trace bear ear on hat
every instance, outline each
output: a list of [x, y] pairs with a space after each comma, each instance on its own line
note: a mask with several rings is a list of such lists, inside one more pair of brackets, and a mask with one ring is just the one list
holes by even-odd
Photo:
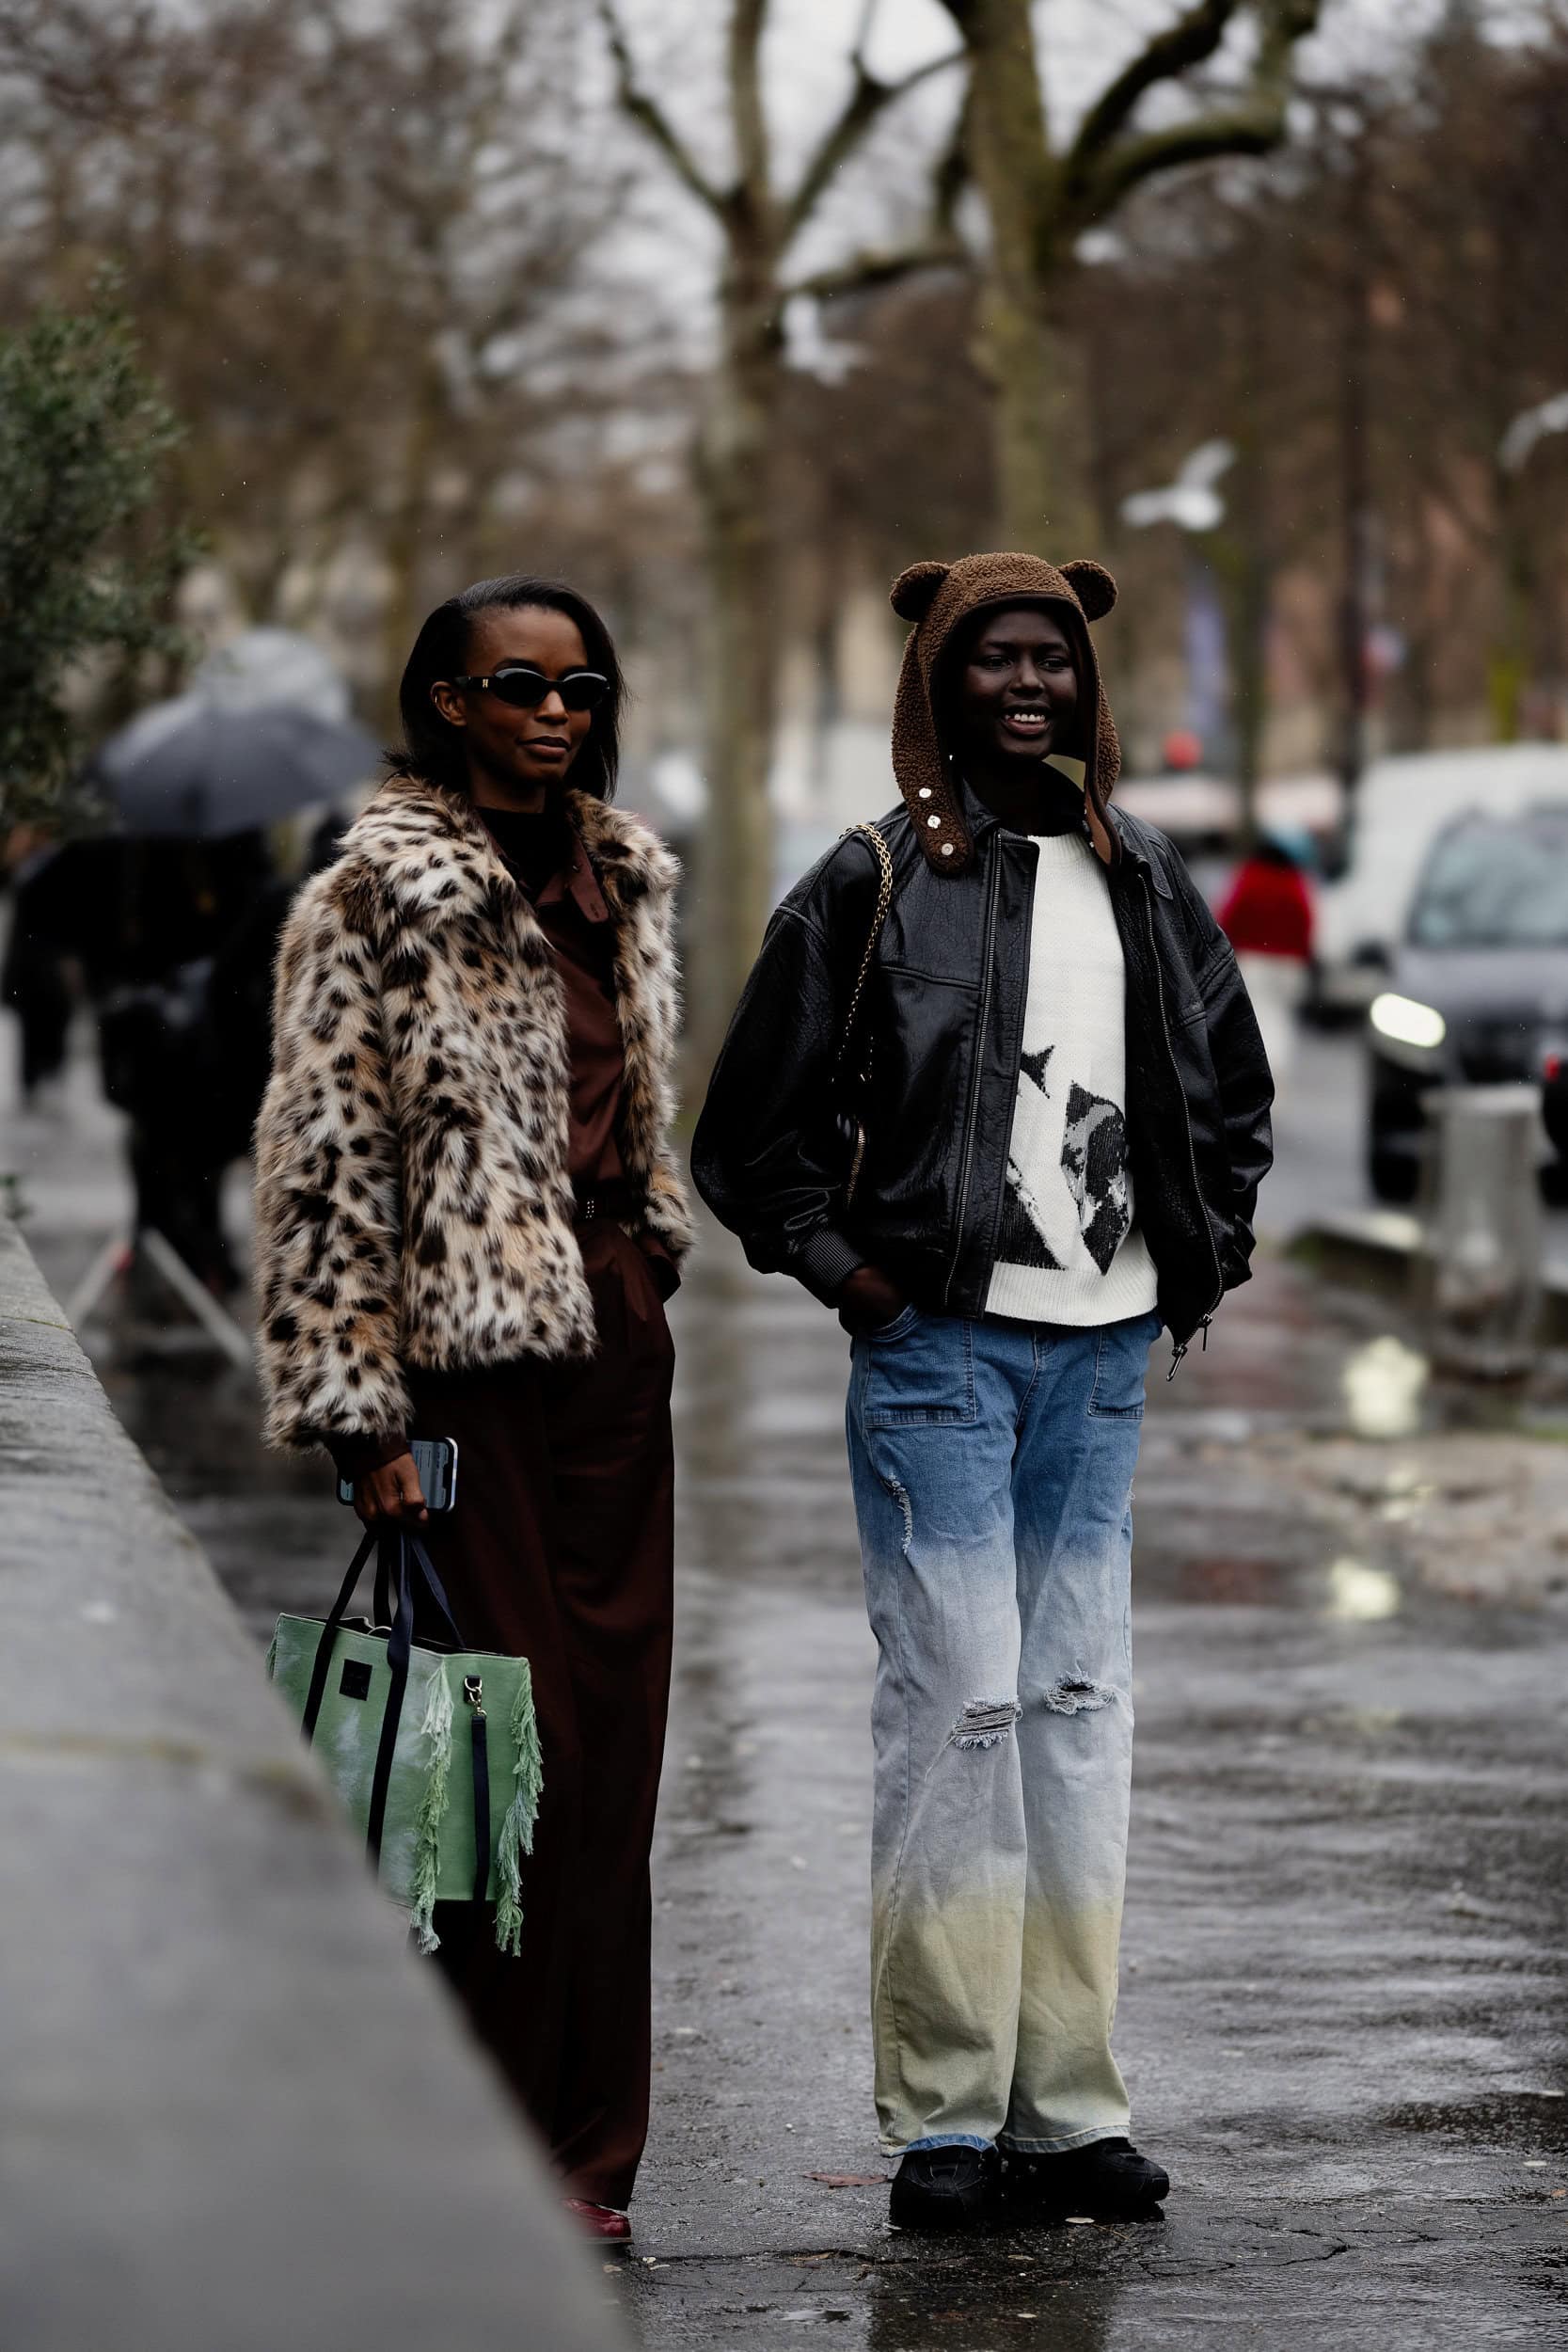
[[1117, 591], [1114, 577], [1099, 563], [1089, 559], [1078, 559], [1063, 564], [1059, 568], [1072, 587], [1088, 621], [1097, 620], [1111, 611], [1117, 602]]
[[951, 566], [945, 563], [928, 560], [911, 564], [896, 578], [890, 591], [890, 604], [898, 616], [916, 624], [927, 612], [940, 587], [948, 576]]

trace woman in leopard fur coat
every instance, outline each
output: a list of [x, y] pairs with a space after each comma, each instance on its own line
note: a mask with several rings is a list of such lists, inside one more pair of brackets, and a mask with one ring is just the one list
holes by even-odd
[[[678, 1012], [673, 926], [677, 864], [644, 824], [612, 806], [622, 682], [600, 616], [569, 588], [520, 576], [481, 583], [438, 608], [421, 630], [401, 685], [404, 745], [387, 782], [292, 910], [277, 961], [273, 1073], [256, 1135], [260, 1349], [270, 1441], [284, 1448], [326, 1446], [369, 1527], [418, 1519], [469, 1645], [531, 1659], [546, 1776], [526, 1891], [522, 1957], [499, 1954], [481, 1906], [437, 1905], [440, 1961], [553, 2150], [581, 2219], [598, 2234], [623, 2237], [649, 2105], [648, 1856], [667, 1707], [672, 1620], [672, 1347], [663, 1310], [692, 1232], [668, 1135]], [[408, 1449], [412, 1434], [458, 1444], [457, 1507], [430, 1518]]]

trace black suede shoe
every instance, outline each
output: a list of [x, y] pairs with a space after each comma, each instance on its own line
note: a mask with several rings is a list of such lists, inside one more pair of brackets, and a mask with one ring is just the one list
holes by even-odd
[[987, 2226], [996, 2216], [1000, 2161], [994, 2148], [979, 2149], [965, 2145], [947, 2145], [904, 2154], [891, 2188], [889, 2218], [894, 2227], [925, 2232], [971, 2230]]
[[1044, 2155], [1007, 2154], [1003, 2185], [1005, 2198], [1016, 2217], [1043, 2219], [1080, 2215], [1109, 2221], [1149, 2217], [1168, 2193], [1169, 2177], [1162, 2167], [1139, 2153], [1126, 2137], [1108, 2137], [1092, 2142], [1081, 2148]]

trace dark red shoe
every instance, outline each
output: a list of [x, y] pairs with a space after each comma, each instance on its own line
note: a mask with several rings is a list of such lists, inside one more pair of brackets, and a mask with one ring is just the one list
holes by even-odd
[[601, 2240], [626, 2242], [630, 2240], [632, 2233], [628, 2216], [623, 2211], [578, 2198], [564, 2200], [566, 2209], [589, 2236]]

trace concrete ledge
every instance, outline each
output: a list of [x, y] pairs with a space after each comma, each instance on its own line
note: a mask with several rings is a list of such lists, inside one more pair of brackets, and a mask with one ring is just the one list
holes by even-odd
[[621, 2343], [596, 2265], [560, 2213], [547, 2176], [429, 1968], [406, 1955], [399, 1918], [377, 1896], [212, 1572], [123, 1430], [14, 1230], [0, 1219], [0, 2298], [7, 2352], [436, 2352], [463, 2344], [574, 2351]]
[[[1331, 1279], [1392, 1297], [1405, 1296], [1425, 1247], [1425, 1230], [1419, 1218], [1409, 1213], [1386, 1209], [1325, 1212], [1293, 1237], [1288, 1254]], [[1568, 1268], [1548, 1264], [1544, 1278], [1540, 1338], [1553, 1346], [1568, 1343]]]

